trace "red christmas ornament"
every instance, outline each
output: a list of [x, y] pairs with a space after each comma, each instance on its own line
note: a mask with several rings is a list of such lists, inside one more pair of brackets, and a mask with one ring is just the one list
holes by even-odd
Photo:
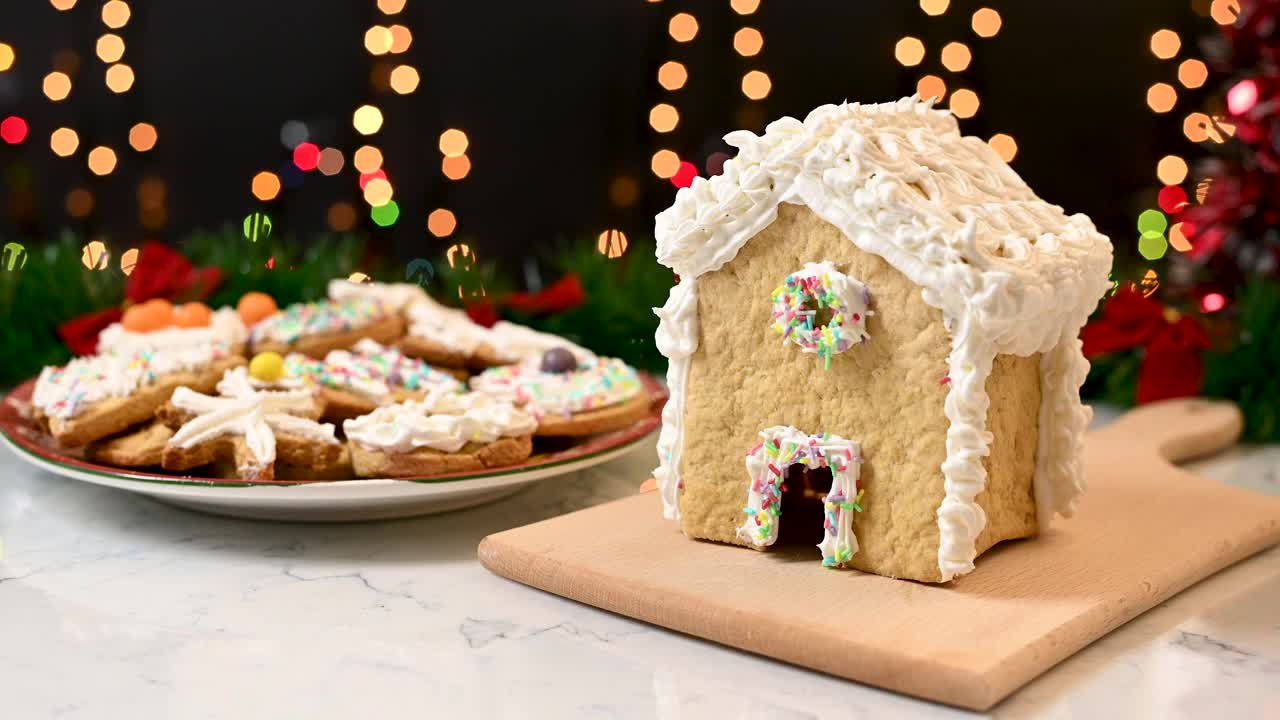
[[1104, 304], [1101, 316], [1084, 327], [1081, 334], [1084, 355], [1089, 358], [1108, 353], [1141, 348], [1143, 354], [1139, 370], [1135, 402], [1141, 404], [1171, 398], [1193, 396], [1199, 393], [1203, 371], [1202, 352], [1210, 347], [1208, 336], [1195, 320], [1142, 295], [1131, 288], [1121, 288]]

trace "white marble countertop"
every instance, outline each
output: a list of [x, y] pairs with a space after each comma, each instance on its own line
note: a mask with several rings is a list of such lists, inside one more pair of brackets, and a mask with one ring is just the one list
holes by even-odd
[[[642, 451], [598, 468], [551, 480], [490, 506], [420, 519], [349, 525], [276, 524], [223, 519], [176, 509], [127, 493], [74, 482], [36, 471], [0, 449], [0, 716], [8, 718], [277, 718], [386, 717], [515, 718], [538, 717], [699, 718], [958, 717], [969, 713], [794, 668], [603, 612], [498, 578], [478, 565], [475, 546], [487, 534], [631, 494], [652, 465], [652, 441]], [[994, 708], [999, 717], [1280, 718], [1280, 548], [1272, 548], [1193, 587], [1079, 653]], [[1239, 448], [1193, 467], [1208, 477], [1280, 495], [1280, 447]]]

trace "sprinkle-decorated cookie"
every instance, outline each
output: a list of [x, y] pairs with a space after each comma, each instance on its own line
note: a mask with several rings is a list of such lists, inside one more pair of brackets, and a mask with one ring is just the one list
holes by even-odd
[[294, 304], [255, 325], [250, 333], [253, 341], [271, 340], [286, 343], [294, 342], [302, 336], [347, 331], [370, 324], [388, 315], [388, 309], [378, 300], [356, 298], [344, 301], [326, 301]]
[[289, 352], [299, 352], [314, 357], [323, 357], [332, 350], [349, 348], [361, 339], [368, 338], [384, 343], [391, 342], [403, 333], [404, 322], [400, 316], [384, 303], [376, 299], [364, 298], [353, 298], [346, 300], [294, 304], [254, 325], [250, 331], [250, 342], [254, 353], [273, 351], [283, 355]]
[[37, 380], [32, 397], [32, 404], [47, 417], [62, 419], [72, 418], [99, 401], [111, 398], [125, 398], [140, 388], [155, 382], [158, 377], [174, 373], [201, 369], [213, 362], [231, 356], [230, 348], [226, 342], [217, 341], [150, 349], [141, 349], [125, 353], [109, 353], [75, 358], [65, 366], [44, 368]]
[[555, 348], [540, 356], [536, 356], [518, 364], [492, 368], [472, 378], [470, 383], [473, 390], [506, 399], [526, 409], [540, 420], [538, 434], [572, 436], [610, 431], [627, 426], [648, 413], [649, 401], [636, 372], [620, 360], [604, 358], [576, 365], [563, 372], [546, 372], [543, 366], [560, 367]]
[[214, 342], [136, 351], [131, 353], [110, 353], [78, 358], [61, 367], [46, 367], [38, 378], [33, 392], [32, 403], [37, 419], [62, 446], [75, 447], [112, 435], [151, 418], [177, 387], [186, 386], [210, 390], [225, 370], [244, 363], [243, 358], [232, 354], [224, 342]]
[[451, 375], [418, 359], [406, 357], [398, 350], [365, 338], [350, 350], [335, 350], [320, 361], [298, 353], [291, 353], [283, 359], [280, 379], [273, 381], [276, 388], [285, 383], [302, 383], [319, 388], [326, 402], [325, 418], [335, 422], [371, 412], [375, 407], [401, 400], [418, 398], [427, 392], [438, 389], [453, 393], [465, 391], [466, 386]]
[[293, 353], [285, 359], [283, 371], [286, 376], [296, 377], [328, 387], [353, 391], [379, 402], [386, 400], [392, 396], [394, 387], [413, 392], [424, 392], [438, 388], [456, 392], [465, 391], [465, 386], [453, 376], [417, 359], [407, 357], [394, 348], [366, 339], [356, 344], [352, 351], [339, 350], [329, 353], [322, 362]]

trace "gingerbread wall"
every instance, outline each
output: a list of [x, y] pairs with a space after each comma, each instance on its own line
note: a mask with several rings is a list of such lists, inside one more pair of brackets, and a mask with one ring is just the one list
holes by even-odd
[[[829, 432], [860, 441], [863, 451], [861, 486], [865, 489], [864, 511], [854, 521], [860, 547], [852, 565], [888, 576], [938, 581], [936, 510], [944, 495], [941, 471], [948, 423], [943, 410], [950, 339], [938, 310], [925, 304], [918, 288], [878, 256], [858, 250], [840, 231], [801, 206], [783, 204], [776, 221], [749, 242], [725, 268], [698, 278], [700, 340], [690, 368], [682, 468], [684, 489], [680, 499], [683, 530], [693, 537], [733, 543], [744, 517], [747, 477], [743, 459], [762, 429], [777, 424], [794, 426], [807, 433]], [[988, 514], [988, 527], [979, 538], [979, 551], [1003, 539], [1033, 534], [1036, 526], [1032, 487], [1039, 404], [1038, 356], [1022, 358], [999, 356], [987, 384], [992, 399], [987, 428], [996, 436], [987, 465], [989, 486], [977, 499]], [[816, 356], [784, 343], [770, 327], [771, 292], [791, 271], [826, 259], [867, 286], [871, 294], [870, 340], [834, 357], [829, 371]], [[813, 544], [821, 541], [821, 526], [813, 528]]]

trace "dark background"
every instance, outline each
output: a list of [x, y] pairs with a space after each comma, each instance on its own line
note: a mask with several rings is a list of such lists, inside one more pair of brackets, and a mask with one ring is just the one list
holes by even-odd
[[[174, 240], [193, 229], [223, 226], [259, 209], [299, 236], [328, 229], [326, 212], [334, 202], [350, 202], [378, 252], [401, 260], [441, 250], [462, 238], [483, 258], [511, 263], [565, 239], [593, 238], [606, 228], [617, 227], [636, 238], [652, 234], [652, 216], [671, 203], [676, 188], [648, 170], [657, 149], [672, 148], [704, 173], [708, 154], [728, 149], [718, 138], [739, 126], [760, 130], [766, 121], [841, 100], [884, 101], [912, 93], [918, 76], [929, 72], [979, 93], [981, 108], [961, 129], [984, 138], [1001, 131], [1015, 137], [1019, 149], [1012, 166], [1047, 200], [1092, 217], [1123, 255], [1135, 256], [1137, 212], [1155, 205], [1155, 162], [1170, 152], [1192, 160], [1199, 150], [1182, 136], [1182, 117], [1204, 107], [1214, 88], [1186, 92], [1174, 79], [1178, 60], [1199, 55], [1194, 39], [1213, 30], [1204, 2], [1153, 0], [1046, 2], [953, 0], [944, 16], [929, 17], [911, 0], [764, 0], [753, 16], [736, 15], [727, 1], [559, 0], [548, 2], [450, 2], [410, 0], [400, 15], [385, 17], [371, 0], [326, 3], [309, 0], [136, 1], [122, 35], [137, 79], [131, 91], [117, 96], [105, 89], [94, 43], [103, 31], [99, 1], [85, 0], [63, 13], [42, 0], [8, 1], [0, 9], [0, 40], [16, 48], [17, 62], [0, 76], [0, 117], [19, 114], [31, 127], [23, 144], [0, 144], [4, 187], [0, 237], [38, 243], [64, 228], [129, 246], [150, 239]], [[288, 166], [290, 155], [279, 136], [287, 120], [307, 122], [313, 142], [342, 149], [348, 165], [334, 178], [315, 172], [263, 204], [249, 192], [253, 174]], [[381, 147], [402, 214], [391, 229], [373, 226], [357, 184], [350, 153], [366, 141]], [[446, 127], [463, 128], [470, 140], [471, 173], [456, 183], [442, 177], [437, 138]], [[413, 32], [413, 45], [404, 55], [374, 58], [362, 46], [366, 27], [401, 22]], [[377, 61], [415, 65], [422, 83], [407, 97], [377, 90], [370, 81]], [[45, 99], [39, 86], [63, 49], [79, 55], [71, 97], [58, 104]], [[138, 186], [145, 177], [165, 181], [165, 220], [148, 230], [140, 218]], [[351, 128], [351, 111], [365, 102], [383, 108], [385, 126], [370, 142]], [[923, 65], [906, 69], [894, 61], [893, 44], [904, 34], [922, 38], [928, 51]], [[1160, 80], [1180, 88], [1174, 112], [1156, 115], [1145, 106], [1146, 87]], [[937, 51], [954, 39], [973, 50], [971, 67], [958, 75], [942, 69]], [[85, 154], [98, 143], [115, 148], [120, 162], [111, 175], [97, 178], [86, 169]], [[969, 27], [971, 12], [984, 5], [999, 10], [1004, 22], [998, 36], [982, 40]], [[1152, 32], [1174, 28], [1184, 41], [1177, 59], [1160, 61], [1148, 49]], [[748, 101], [738, 88], [741, 76], [753, 68], [769, 73], [773, 92], [761, 102]], [[452, 209], [459, 221], [455, 236], [441, 240], [426, 232], [426, 215], [437, 206]], [[675, 43], [667, 33], [667, 19], [680, 10], [694, 14], [701, 27], [692, 43]], [[683, 89], [668, 93], [656, 83], [657, 67], [669, 59], [685, 64], [691, 79]], [[677, 130], [664, 136], [648, 127], [648, 108], [669, 101], [681, 112]], [[62, 125], [77, 129], [81, 143], [74, 157], [58, 158], [49, 150], [49, 132]], [[765, 50], [752, 59], [734, 53], [731, 36], [743, 25], [762, 31]], [[147, 154], [128, 149], [128, 128], [142, 120], [158, 127], [159, 144]], [[81, 220], [67, 215], [64, 197], [73, 188], [89, 188], [95, 200], [93, 213]], [[632, 204], [614, 202], [608, 189], [620, 176], [633, 179], [640, 193]]]

